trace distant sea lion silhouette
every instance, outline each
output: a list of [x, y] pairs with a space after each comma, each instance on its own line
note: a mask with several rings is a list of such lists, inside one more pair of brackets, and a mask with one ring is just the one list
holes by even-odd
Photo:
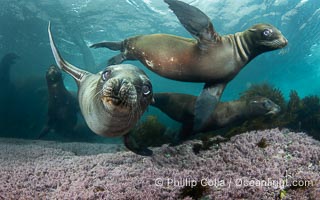
[[180, 81], [195, 82], [204, 82], [205, 86], [198, 98], [195, 107], [195, 130], [200, 129], [206, 121], [217, 104], [226, 86], [240, 71], [244, 66], [257, 56], [265, 52], [282, 48], [287, 45], [288, 41], [277, 28], [269, 24], [257, 24], [244, 31], [233, 34], [221, 36], [216, 32], [208, 16], [197, 8], [180, 1], [174, 0], [163, 0], [168, 4], [170, 9], [175, 13], [181, 23], [195, 39], [184, 38], [179, 36], [163, 34], [141, 35], [125, 39], [124, 41], [118, 42], [101, 42], [90, 46], [94, 48], [106, 47], [112, 50], [119, 50], [122, 52], [109, 60], [109, 65], [117, 64], [121, 63], [125, 60], [138, 60], [155, 73], [167, 78]]
[[46, 124], [40, 133], [39, 138], [43, 137], [52, 130], [57, 131], [55, 132], [73, 133], [77, 123], [77, 114], [79, 110], [79, 105], [75, 96], [74, 96], [65, 88], [61, 71], [57, 66], [51, 65], [48, 69], [46, 74], [46, 78], [48, 91], [48, 111], [47, 115], [48, 119]]
[[6, 84], [11, 83], [10, 76], [10, 72], [12, 65], [14, 65], [17, 59], [20, 58], [17, 54], [13, 53], [6, 53], [2, 58], [0, 62], [0, 80], [4, 83]]
[[[199, 131], [205, 132], [215, 130], [232, 124], [244, 122], [246, 120], [259, 116], [272, 114], [276, 114], [280, 112], [280, 106], [279, 106], [269, 99], [264, 97], [256, 97], [248, 101], [243, 100], [239, 100], [227, 102], [219, 102], [214, 110], [211, 110], [208, 120]], [[171, 118], [176, 121], [182, 123], [182, 127], [180, 133], [182, 139], [196, 133], [192, 132], [193, 128], [193, 121], [195, 116], [194, 111], [194, 106], [196, 102], [196, 96], [186, 94], [176, 93], [154, 93], [155, 103], [151, 105], [159, 109]]]
[[2, 102], [3, 101], [1, 105], [3, 104], [8, 105], [7, 103], [3, 103], [5, 102], [11, 98], [14, 92], [15, 88], [14, 84], [13, 84], [10, 76], [11, 74], [11, 69], [14, 64], [19, 57], [17, 54], [13, 53], [6, 53], [2, 58], [0, 62], [0, 79], [2, 82], [0, 86], [1, 92], [0, 98]]
[[12, 81], [10, 76], [11, 74], [11, 69], [14, 64], [19, 57], [17, 54], [13, 53], [7, 53], [1, 58], [0, 65], [0, 78], [1, 82], [0, 87], [1, 94], [0, 95], [0, 112], [2, 113], [0, 117], [0, 127], [3, 129], [7, 127], [13, 120], [14, 122], [15, 115], [14, 111], [16, 106], [15, 105], [15, 100], [16, 90], [17, 92], [15, 85]]
[[142, 155], [151, 155], [153, 151], [135, 146], [135, 142], [131, 143], [127, 134], [140, 118], [148, 106], [153, 100], [153, 95], [151, 82], [145, 73], [140, 69], [132, 65], [114, 65], [103, 71], [96, 74], [92, 74], [76, 67], [65, 61], [60, 55], [53, 40], [49, 22], [48, 30], [51, 48], [57, 64], [60, 68], [71, 75], [77, 83], [79, 89], [78, 92], [78, 99], [80, 108], [86, 122], [91, 130], [97, 134], [103, 136], [124, 136], [124, 143], [127, 148], [136, 153]]

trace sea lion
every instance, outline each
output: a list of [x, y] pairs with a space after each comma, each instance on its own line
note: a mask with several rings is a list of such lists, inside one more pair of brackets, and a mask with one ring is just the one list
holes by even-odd
[[0, 80], [5, 84], [11, 83], [10, 74], [11, 67], [15, 64], [16, 60], [20, 57], [17, 54], [13, 53], [6, 53], [2, 58], [0, 62]]
[[0, 86], [1, 92], [0, 98], [2, 102], [3, 101], [1, 105], [7, 105], [4, 107], [9, 107], [7, 106], [9, 102], [5, 103], [6, 101], [4, 100], [8, 100], [13, 95], [15, 88], [10, 76], [11, 74], [11, 69], [14, 64], [19, 57], [17, 54], [13, 53], [6, 53], [2, 58], [0, 62], [0, 78], [1, 82]]
[[119, 50], [122, 52], [109, 60], [109, 65], [121, 63], [126, 60], [138, 60], [144, 64], [147, 68], [161, 76], [174, 80], [192, 82], [204, 82], [205, 86], [198, 98], [195, 107], [195, 129], [201, 129], [202, 125], [207, 121], [211, 111], [215, 108], [226, 86], [240, 71], [248, 63], [257, 56], [265, 52], [282, 48], [286, 46], [288, 42], [278, 29], [269, 24], [257, 24], [242, 32], [221, 36], [216, 32], [208, 16], [197, 8], [180, 1], [174, 0], [163, 0], [168, 4], [170, 9], [174, 12], [181, 23], [195, 39], [184, 38], [179, 36], [163, 34], [141, 35], [129, 38], [119, 42], [102, 42], [91, 45], [94, 48], [106, 47], [112, 50]]
[[71, 94], [65, 87], [61, 71], [57, 66], [51, 65], [48, 69], [46, 74], [46, 78], [48, 91], [48, 108], [47, 115], [48, 119], [46, 124], [40, 133], [39, 138], [41, 138], [46, 135], [49, 131], [53, 130], [57, 132], [69, 133], [73, 133], [77, 123], [77, 114], [79, 110], [79, 106], [76, 97]]
[[8, 127], [14, 120], [15, 122], [15, 117], [13, 113], [13, 109], [14, 111], [16, 106], [15, 103], [16, 87], [15, 85], [12, 81], [10, 76], [11, 74], [11, 69], [14, 64], [19, 57], [17, 54], [13, 53], [6, 53], [2, 58], [0, 62], [0, 78], [1, 82], [0, 87], [1, 94], [0, 95], [0, 112], [2, 113], [0, 117], [0, 126], [3, 133], [4, 129]]
[[127, 148], [136, 153], [142, 155], [151, 155], [153, 151], [134, 146], [134, 143], [130, 143], [128, 134], [127, 134], [140, 118], [148, 106], [153, 100], [152, 84], [146, 74], [140, 69], [135, 66], [127, 64], [121, 65], [114, 65], [101, 72], [94, 74], [78, 68], [65, 61], [60, 55], [55, 45], [51, 32], [49, 22], [48, 30], [51, 48], [56, 62], [60, 69], [62, 69], [73, 77], [77, 83], [78, 87], [78, 100], [81, 111], [87, 124], [92, 131], [98, 135], [111, 137], [116, 136], [124, 136], [124, 143]]
[[[215, 130], [232, 124], [244, 122], [246, 120], [259, 116], [265, 115], [276, 114], [280, 112], [280, 106], [279, 106], [269, 99], [264, 97], [256, 97], [248, 101], [243, 100], [239, 100], [227, 102], [219, 102], [214, 110], [211, 110], [210, 114], [209, 119], [204, 125], [198, 132], [203, 132]], [[196, 102], [196, 96], [186, 94], [174, 93], [154, 93], [155, 102], [151, 105], [159, 109], [171, 118], [176, 121], [182, 123], [182, 127], [180, 133], [182, 139], [196, 133], [197, 132], [192, 132], [193, 128], [193, 121], [195, 116], [194, 111], [194, 106]]]

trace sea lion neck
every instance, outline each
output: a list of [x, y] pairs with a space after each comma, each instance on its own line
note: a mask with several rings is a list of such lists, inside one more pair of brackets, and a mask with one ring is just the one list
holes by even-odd
[[[51, 89], [55, 89], [61, 91], [67, 91], [67, 90], [64, 85], [62, 81], [58, 81], [54, 83], [53, 84], [49, 82], [47, 82], [49, 87], [47, 88]], [[49, 85], [50, 84], [52, 85]]]
[[248, 116], [250, 112], [247, 111], [247, 106], [245, 101], [238, 100], [236, 101], [231, 102], [233, 103], [227, 104], [230, 106], [230, 110], [237, 111], [233, 113], [237, 113], [235, 117], [240, 118], [238, 117]]
[[255, 48], [254, 47], [254, 42], [250, 36], [247, 32], [238, 32], [233, 35], [236, 47], [239, 55], [241, 59], [245, 64], [249, 62], [258, 55], [261, 53], [257, 53], [257, 49]]

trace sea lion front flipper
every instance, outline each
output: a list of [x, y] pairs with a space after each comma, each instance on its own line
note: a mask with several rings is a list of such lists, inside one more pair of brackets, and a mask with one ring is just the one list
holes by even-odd
[[201, 48], [205, 48], [206, 47], [208, 43], [216, 42], [220, 40], [220, 37], [216, 31], [215, 31], [210, 19], [207, 15], [197, 8], [186, 3], [176, 0], [164, 0], [169, 6], [169, 7], [175, 14], [181, 23], [193, 37], [197, 39]]
[[131, 136], [130, 138], [130, 134], [127, 134], [123, 136], [123, 140], [124, 144], [126, 147], [126, 148], [135, 153], [139, 155], [146, 156], [152, 156], [153, 152], [153, 151], [147, 148], [143, 147], [139, 147], [139, 146], [136, 142]]
[[187, 122], [182, 123], [181, 127], [178, 134], [178, 140], [180, 141], [184, 141], [191, 137], [191, 135], [192, 137], [194, 133], [193, 130], [194, 128], [193, 127], [194, 125], [192, 120]]
[[194, 130], [195, 132], [200, 131], [204, 124], [207, 121], [214, 110], [219, 101], [226, 84], [210, 84], [206, 83], [201, 93], [197, 98], [195, 106]]
[[108, 62], [107, 66], [113, 65], [120, 64], [125, 60], [126, 60], [126, 59], [123, 53], [121, 53], [109, 59]]
[[56, 47], [56, 46], [51, 33], [51, 26], [49, 21], [48, 29], [50, 44], [55, 60], [59, 68], [70, 74], [76, 81], [78, 85], [83, 79], [86, 75], [90, 74], [90, 73], [84, 70], [82, 70], [72, 65], [63, 59], [60, 54]]

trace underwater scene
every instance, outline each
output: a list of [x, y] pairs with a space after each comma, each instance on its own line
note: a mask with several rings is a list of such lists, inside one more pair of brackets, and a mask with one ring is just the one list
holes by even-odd
[[228, 199], [299, 199], [320, 200], [320, 1], [316, 0], [152, 0], [1, 0], [0, 12], [0, 199], [124, 199], [183, 199], [187, 200]]

